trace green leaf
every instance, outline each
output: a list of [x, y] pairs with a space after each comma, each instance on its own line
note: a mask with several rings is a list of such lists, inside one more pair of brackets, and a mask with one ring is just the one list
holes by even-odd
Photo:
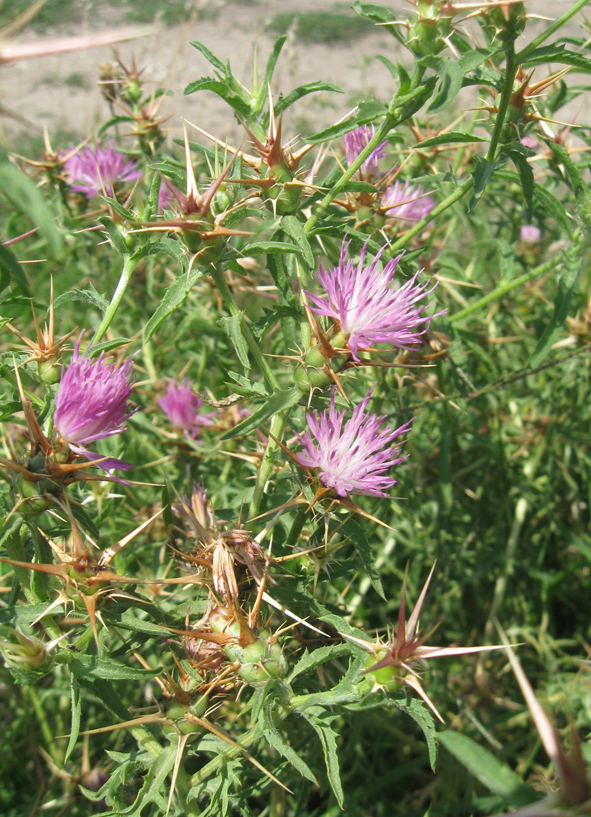
[[347, 537], [354, 545], [369, 579], [374, 589], [381, 598], [386, 599], [380, 577], [375, 565], [370, 545], [363, 529], [353, 518], [349, 518], [340, 528], [341, 533]]
[[[371, 3], [362, 3], [357, 0], [352, 4], [352, 9], [358, 14], [379, 24], [383, 24], [394, 23], [395, 17], [392, 10], [383, 6]], [[407, 45], [400, 30], [400, 26], [394, 25], [386, 25], [386, 29], [403, 45]]]
[[143, 341], [144, 344], [148, 342], [154, 333], [164, 321], [170, 315], [183, 304], [195, 284], [203, 276], [203, 270], [194, 267], [189, 276], [183, 272], [176, 282], [169, 287], [167, 289], [163, 299], [154, 313], [144, 328]]
[[316, 144], [340, 137], [361, 125], [371, 123], [377, 118], [386, 114], [387, 110], [381, 101], [372, 98], [361, 103], [356, 114], [343, 122], [334, 125], [312, 136], [308, 137], [306, 141], [312, 144]]
[[545, 211], [549, 215], [554, 218], [559, 225], [570, 236], [573, 228], [572, 220], [570, 219], [564, 206], [547, 188], [537, 183], [534, 183], [534, 197], [536, 201]]
[[102, 353], [107, 353], [124, 345], [131, 343], [130, 338], [119, 338], [102, 342], [89, 347], [86, 351], [86, 356], [92, 359], [97, 358]]
[[271, 395], [264, 405], [257, 410], [249, 417], [239, 423], [232, 429], [224, 434], [221, 439], [230, 439], [247, 434], [254, 430], [269, 420], [281, 410], [292, 407], [298, 403], [302, 397], [302, 393], [297, 387], [287, 390], [280, 390]]
[[170, 633], [167, 629], [150, 621], [138, 618], [130, 607], [117, 620], [118, 625], [125, 629], [160, 638]]
[[532, 802], [531, 791], [524, 786], [519, 776], [487, 750], [482, 747], [467, 736], [448, 730], [437, 734], [438, 739], [448, 751], [486, 787], [492, 792], [503, 797], [513, 806], [525, 805]]
[[528, 224], [531, 222], [533, 215], [533, 202], [534, 180], [533, 170], [527, 160], [526, 156], [518, 150], [513, 150], [509, 149], [505, 151], [511, 157], [517, 168], [519, 175], [524, 196], [525, 208], [525, 219]]
[[571, 300], [577, 282], [582, 259], [577, 247], [572, 246], [566, 254], [564, 265], [564, 270], [559, 280], [556, 298], [554, 302], [554, 314], [537, 343], [533, 353], [528, 361], [528, 367], [535, 368], [540, 365], [550, 352], [551, 348], [558, 338], [568, 315]]
[[413, 146], [416, 148], [423, 148], [447, 144], [485, 142], [488, 140], [473, 134], [451, 131], [449, 131], [423, 141]]
[[284, 97], [280, 96], [274, 107], [275, 115], [278, 115], [289, 107], [295, 102], [307, 95], [317, 92], [322, 92], [345, 93], [340, 87], [334, 84], [320, 81], [316, 81], [299, 86]]
[[302, 252], [303, 256], [303, 260], [309, 269], [313, 268], [315, 263], [313, 253], [307, 235], [304, 230], [302, 223], [295, 216], [284, 216], [280, 223], [281, 229], [292, 239]]
[[268, 253], [296, 253], [300, 254], [304, 251], [290, 242], [268, 241], [250, 243], [241, 249], [241, 255], [248, 257]]
[[262, 723], [265, 737], [269, 744], [281, 755], [305, 778], [316, 785], [317, 781], [313, 773], [309, 767], [286, 741], [284, 737], [275, 724], [272, 712], [272, 707], [273, 701], [269, 701], [263, 708], [262, 713]]
[[311, 652], [305, 651], [303, 656], [299, 660], [290, 674], [288, 679], [290, 684], [299, 675], [313, 670], [325, 663], [336, 658], [351, 655], [352, 651], [350, 643], [342, 643], [321, 647]]
[[591, 61], [578, 53], [571, 51], [563, 45], [552, 44], [552, 45], [539, 47], [530, 52], [530, 53], [523, 62], [523, 67], [539, 65], [547, 66], [550, 62], [558, 62], [576, 67], [580, 72], [587, 73], [591, 73]]
[[6, 288], [10, 281], [10, 277], [13, 277], [19, 286], [28, 293], [29, 291], [29, 286], [24, 272], [15, 255], [6, 247], [0, 244], [0, 291]]
[[5, 163], [0, 166], [0, 190], [7, 200], [14, 206], [16, 210], [26, 216], [32, 223], [38, 227], [39, 233], [45, 240], [52, 258], [57, 258], [61, 256], [63, 249], [63, 241], [62, 236], [56, 224], [55, 213], [51, 210], [42, 193], [29, 176], [11, 164]]
[[86, 655], [82, 653], [72, 653], [69, 663], [71, 672], [77, 677], [89, 676], [95, 678], [112, 681], [127, 680], [145, 681], [158, 675], [161, 671], [160, 667], [153, 669], [146, 669], [142, 667], [124, 665], [109, 659], [100, 658], [94, 655]]
[[74, 674], [71, 674], [70, 679], [71, 707], [71, 724], [70, 735], [63, 762], [66, 763], [77, 742], [80, 729], [81, 713], [81, 701], [79, 684], [77, 679]]
[[436, 731], [433, 717], [431, 713], [424, 703], [416, 698], [410, 698], [406, 700], [394, 699], [390, 699], [396, 707], [410, 716], [420, 727], [426, 739], [427, 743], [431, 768], [435, 773], [435, 768], [437, 753], [437, 747], [436, 738], [440, 736]]
[[325, 713], [321, 707], [315, 707], [301, 713], [314, 729], [320, 739], [324, 755], [329, 782], [341, 809], [344, 809], [344, 796], [341, 784], [336, 741], [337, 735], [330, 725], [337, 715]]
[[225, 71], [225, 67], [224, 63], [211, 52], [205, 45], [198, 41], [191, 41], [190, 45], [199, 50], [214, 67], [223, 74]]
[[[276, 64], [282, 49], [287, 39], [287, 35], [282, 35], [275, 40], [270, 54], [267, 61], [262, 82], [256, 100], [251, 101], [252, 115], [258, 117], [263, 110], [268, 94]], [[275, 112], [277, 116], [279, 112], [275, 106]]]
[[542, 137], [544, 141], [554, 155], [564, 166], [567, 176], [576, 199], [578, 210], [588, 229], [591, 229], [591, 196], [588, 189], [588, 186], [577, 166], [572, 160], [567, 150], [561, 145], [546, 137]]
[[123, 236], [114, 221], [107, 216], [102, 216], [96, 220], [105, 227], [112, 245], [120, 254], [124, 256], [129, 255], [129, 249], [126, 244]]
[[89, 288], [82, 290], [71, 290], [62, 294], [55, 299], [54, 306], [56, 310], [65, 304], [77, 301], [83, 302], [85, 304], [96, 309], [103, 315], [108, 307], [108, 303], [104, 296], [97, 292], [90, 282]]
[[222, 326], [232, 343], [242, 365], [247, 375], [250, 369], [250, 364], [248, 348], [243, 336], [241, 326], [244, 315], [241, 311], [239, 314], [231, 316], [225, 316], [217, 321], [218, 325]]
[[184, 94], [187, 95], [203, 90], [209, 90], [217, 94], [233, 108], [241, 118], [248, 119], [250, 112], [250, 105], [244, 93], [237, 93], [230, 85], [228, 81], [205, 77], [189, 84], [184, 90]]
[[492, 162], [480, 156], [474, 156], [475, 168], [473, 174], [474, 180], [474, 184], [471, 198], [468, 206], [468, 210], [472, 210], [482, 195], [489, 180], [497, 170], [505, 164], [506, 158], [502, 157]]
[[428, 113], [439, 113], [447, 109], [452, 104], [461, 88], [464, 75], [458, 62], [454, 60], [450, 59], [435, 57], [425, 58], [425, 63], [436, 71], [438, 78], [438, 90], [428, 109]]

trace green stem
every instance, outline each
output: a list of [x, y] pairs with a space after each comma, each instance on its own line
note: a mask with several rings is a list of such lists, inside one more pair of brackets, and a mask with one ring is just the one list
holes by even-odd
[[301, 506], [298, 510], [287, 538], [285, 544], [287, 547], [293, 546], [296, 544], [303, 528], [307, 517], [307, 506]]
[[[241, 332], [243, 337], [259, 366], [268, 384], [273, 391], [278, 390], [279, 385], [261, 350], [250, 329], [243, 319], [240, 323]], [[238, 316], [242, 315], [227, 284], [223, 271], [212, 265], [211, 270], [211, 275], [217, 287], [218, 291], [232, 316]]]
[[384, 120], [373, 137], [350, 166], [316, 207], [313, 213], [304, 225], [305, 232], [309, 234], [321, 216], [330, 205], [345, 185], [379, 144], [383, 141], [393, 127], [398, 124], [398, 120], [393, 114], [387, 114]]
[[546, 40], [550, 36], [559, 29], [579, 11], [588, 4], [589, 0], [580, 0], [554, 22], [541, 34], [525, 47], [522, 51], [517, 54], [516, 58], [519, 63], [523, 63], [529, 55], [534, 50]]
[[129, 730], [138, 744], [140, 746], [151, 754], [155, 758], [159, 756], [163, 750], [162, 746], [159, 743], [152, 735], [145, 726], [138, 725], [136, 726], [132, 726]]
[[129, 283], [132, 274], [138, 261], [132, 256], [125, 256], [123, 268], [117, 287], [101, 323], [93, 336], [91, 343], [96, 344], [101, 340], [109, 327], [118, 308]]
[[515, 56], [514, 47], [512, 42], [507, 52], [507, 57], [506, 72], [492, 136], [486, 159], [491, 163], [495, 158], [498, 144], [505, 121], [507, 111], [511, 96], [513, 92], [514, 81], [519, 64]]
[[519, 277], [498, 286], [490, 293], [451, 316], [449, 318], [450, 323], [454, 323], [470, 315], [486, 306], [490, 303], [503, 297], [512, 290], [549, 271], [556, 266], [557, 261], [557, 257], [554, 257]]
[[249, 520], [257, 516], [264, 496], [266, 484], [270, 477], [273, 471], [273, 462], [275, 453], [279, 447], [275, 439], [280, 440], [283, 434], [289, 414], [289, 409], [284, 409], [273, 417], [269, 438], [259, 470], [249, 510]]
[[388, 252], [389, 257], [393, 255], [399, 250], [407, 246], [411, 239], [435, 218], [441, 213], [448, 209], [451, 205], [463, 197], [472, 187], [475, 179], [471, 176], [434, 208], [429, 214], [419, 221], [407, 231], [395, 242], [389, 247]]

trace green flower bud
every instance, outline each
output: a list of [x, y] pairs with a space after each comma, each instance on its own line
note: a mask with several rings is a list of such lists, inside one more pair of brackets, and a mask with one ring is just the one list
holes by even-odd
[[368, 655], [364, 662], [365, 673], [361, 681], [357, 683], [357, 689], [360, 694], [366, 694], [376, 690], [376, 686], [387, 692], [393, 692], [401, 688], [402, 684], [400, 677], [402, 672], [399, 668], [392, 666], [386, 666], [371, 672], [367, 672], [369, 669], [383, 659], [387, 653], [387, 649], [381, 649], [376, 654], [372, 653]]
[[28, 636], [13, 628], [6, 628], [6, 637], [0, 637], [0, 652], [3, 656], [5, 665], [17, 682], [27, 685], [31, 685], [37, 682], [50, 671], [52, 664], [51, 651], [62, 638], [46, 643], [32, 636]]
[[[351, 357], [349, 353], [335, 354], [330, 358], [326, 345], [318, 344], [308, 350], [301, 365], [297, 368], [294, 374], [295, 384], [304, 392], [312, 388], [324, 389], [334, 385], [334, 380], [330, 375], [330, 371], [337, 373], [343, 370]], [[340, 332], [329, 339], [330, 347], [341, 348], [346, 342], [348, 337], [344, 332]]]
[[48, 385], [54, 385], [59, 383], [61, 376], [62, 364], [55, 360], [48, 360], [46, 361], [38, 362], [38, 372], [41, 380]]

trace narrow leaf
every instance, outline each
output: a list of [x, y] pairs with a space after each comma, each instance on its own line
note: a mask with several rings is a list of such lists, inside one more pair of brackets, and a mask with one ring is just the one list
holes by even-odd
[[239, 423], [232, 429], [222, 436], [222, 439], [230, 439], [247, 434], [259, 427], [264, 423], [268, 421], [281, 410], [292, 407], [298, 403], [302, 397], [302, 393], [297, 387], [287, 390], [281, 390], [277, 391], [267, 400], [265, 404], [256, 411], [249, 417]]
[[70, 735], [63, 762], [66, 763], [77, 742], [80, 729], [81, 713], [81, 699], [78, 681], [75, 675], [71, 674], [70, 679], [71, 701], [71, 724]]
[[185, 273], [182, 273], [178, 280], [167, 289], [163, 299], [153, 315], [144, 328], [143, 343], [147, 343], [155, 332], [167, 317], [182, 305], [195, 284], [203, 276], [203, 270], [194, 268], [188, 277]]

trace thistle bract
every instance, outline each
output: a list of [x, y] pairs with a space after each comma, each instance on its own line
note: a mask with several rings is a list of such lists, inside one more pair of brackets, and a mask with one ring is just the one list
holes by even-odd
[[[74, 454], [90, 459], [95, 459], [99, 456], [89, 451], [86, 446], [100, 439], [123, 433], [126, 429], [125, 423], [138, 409], [131, 406], [128, 402], [132, 389], [132, 363], [130, 359], [119, 367], [114, 363], [105, 362], [102, 354], [95, 360], [79, 354], [80, 338], [78, 338], [70, 365], [63, 373], [55, 402], [54, 425], [60, 437]], [[110, 458], [99, 465], [105, 471], [115, 468], [126, 470], [132, 467], [129, 463]]]
[[348, 344], [354, 360], [358, 361], [358, 351], [369, 348], [375, 343], [387, 343], [399, 349], [408, 349], [421, 342], [421, 335], [428, 329], [431, 318], [423, 314], [430, 303], [417, 305], [434, 290], [426, 284], [417, 284], [418, 273], [401, 286], [393, 283], [397, 265], [401, 255], [387, 263], [382, 271], [378, 266], [383, 247], [371, 264], [364, 266], [367, 245], [363, 247], [357, 267], [346, 256], [349, 243], [344, 241], [338, 266], [333, 271], [319, 270], [318, 278], [326, 293], [326, 298], [306, 292], [312, 303], [310, 310], [338, 321], [341, 331], [348, 336]]
[[306, 417], [310, 429], [297, 437], [305, 449], [297, 455], [298, 462], [306, 468], [319, 468], [319, 478], [326, 487], [334, 489], [339, 496], [345, 497], [353, 493], [387, 497], [386, 491], [396, 483], [395, 479], [387, 476], [388, 469], [407, 458], [398, 456], [399, 450], [391, 445], [398, 437], [409, 430], [412, 420], [394, 430], [387, 428], [379, 430], [384, 418], [366, 411], [371, 391], [354, 410], [351, 418], [344, 423], [345, 410], [337, 410], [335, 406], [335, 392], [333, 391], [330, 408], [321, 412], [308, 413]]
[[157, 402], [159, 406], [166, 414], [171, 424], [182, 430], [193, 439], [197, 436], [200, 426], [207, 425], [213, 425], [214, 412], [204, 415], [198, 414], [203, 404], [202, 400], [195, 395], [186, 380], [177, 385], [174, 381], [170, 381], [165, 397], [159, 398]]
[[94, 148], [87, 146], [67, 158], [64, 163], [64, 170], [67, 183], [73, 191], [82, 193], [89, 199], [100, 193], [113, 197], [115, 187], [119, 182], [135, 181], [143, 175], [137, 168], [136, 162], [114, 148], [112, 143], [105, 147], [98, 146]]

